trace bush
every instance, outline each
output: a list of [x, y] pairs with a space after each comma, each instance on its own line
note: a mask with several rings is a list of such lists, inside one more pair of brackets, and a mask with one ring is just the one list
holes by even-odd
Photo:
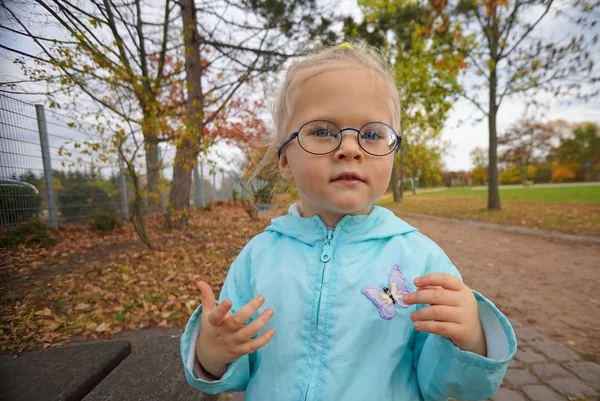
[[271, 202], [273, 195], [273, 189], [270, 185], [266, 185], [255, 192], [254, 196], [257, 203], [268, 204]]
[[11, 183], [0, 186], [0, 225], [5, 226], [17, 224], [24, 222], [32, 218], [39, 212], [41, 205], [41, 197], [34, 187], [24, 186], [18, 185], [18, 181], [15, 181], [16, 184]]
[[91, 223], [92, 228], [102, 231], [109, 232], [120, 225], [120, 220], [117, 216], [100, 213], [94, 217]]
[[66, 188], [58, 193], [59, 210], [62, 216], [67, 219], [77, 219], [88, 218], [100, 214], [113, 214], [115, 210], [110, 198], [104, 190], [95, 185], [89, 184], [77, 184], [70, 188]]
[[547, 183], [551, 181], [552, 175], [552, 165], [549, 163], [545, 163], [537, 166], [537, 169], [535, 174], [534, 181], [537, 183]]
[[20, 224], [19, 224], [12, 228], [4, 237], [0, 238], [0, 246], [15, 246], [22, 243], [27, 244], [39, 244], [43, 246], [50, 246], [57, 242], [50, 236], [48, 228], [46, 225], [38, 220], [31, 220]]

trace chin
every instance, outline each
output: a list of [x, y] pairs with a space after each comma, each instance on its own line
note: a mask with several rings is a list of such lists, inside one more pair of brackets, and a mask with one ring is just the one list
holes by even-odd
[[345, 203], [341, 204], [337, 203], [332, 203], [331, 205], [333, 209], [337, 212], [345, 214], [352, 214], [357, 213], [370, 208], [371, 204], [369, 203], [366, 204], [362, 203]]

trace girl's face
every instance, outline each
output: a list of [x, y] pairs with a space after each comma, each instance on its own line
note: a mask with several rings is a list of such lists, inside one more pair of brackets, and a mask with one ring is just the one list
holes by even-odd
[[[382, 156], [373, 156], [363, 151], [358, 145], [356, 133], [352, 131], [343, 131], [342, 142], [338, 149], [326, 155], [313, 155], [303, 150], [296, 139], [284, 147], [280, 160], [280, 169], [284, 179], [295, 182], [299, 192], [299, 196], [304, 212], [304, 217], [321, 216], [329, 226], [335, 225], [343, 215], [369, 214], [372, 203], [385, 194], [390, 178], [395, 152]], [[297, 130], [305, 123], [314, 120], [329, 120], [341, 128], [352, 127], [358, 129], [368, 122], [383, 122], [391, 125], [392, 119], [389, 98], [390, 92], [371, 71], [361, 66], [351, 64], [323, 72], [304, 81], [298, 89], [292, 117], [287, 126], [286, 136]], [[349, 180], [339, 178], [348, 175], [353, 175], [359, 179]]]

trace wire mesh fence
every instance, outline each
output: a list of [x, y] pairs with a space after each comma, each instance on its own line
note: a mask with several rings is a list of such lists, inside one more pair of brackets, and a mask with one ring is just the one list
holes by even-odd
[[101, 213], [116, 214], [123, 212], [121, 205], [120, 171], [118, 164], [97, 164], [81, 144], [94, 136], [92, 132], [86, 133], [73, 128], [70, 119], [57, 112], [5, 95], [0, 95], [0, 228], [4, 229], [36, 217], [48, 222], [53, 228], [57, 228], [60, 222], [88, 220]]
[[[0, 229], [6, 229], [32, 218], [38, 218], [54, 228], [67, 221], [88, 221], [98, 215], [126, 215], [133, 200], [133, 190], [122, 166], [117, 162], [99, 163], [86, 144], [102, 140], [92, 127], [86, 130], [86, 125], [54, 110], [30, 103], [4, 94], [0, 94]], [[199, 160], [193, 174], [190, 202], [191, 207], [203, 207], [210, 203], [227, 200], [249, 194], [248, 183], [239, 177], [239, 166], [234, 166], [223, 157], [213, 156]], [[166, 208], [175, 149], [166, 144], [161, 149], [161, 178], [167, 182], [159, 195], [160, 210]], [[144, 181], [145, 164], [140, 163], [140, 178]]]

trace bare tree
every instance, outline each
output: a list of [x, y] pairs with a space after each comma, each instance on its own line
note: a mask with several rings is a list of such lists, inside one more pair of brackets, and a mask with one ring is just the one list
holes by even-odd
[[527, 178], [527, 168], [533, 161], [544, 159], [552, 148], [552, 139], [558, 139], [559, 135], [552, 123], [543, 123], [535, 121], [521, 120], [511, 126], [503, 135], [498, 138], [498, 143], [501, 151], [499, 159], [502, 161], [519, 165], [521, 176], [521, 182], [526, 184]]
[[[326, 18], [313, 16], [318, 11], [314, 2], [302, 0], [288, 1], [278, 0], [265, 3], [229, 0], [211, 2], [210, 6], [196, 9], [196, 4], [191, 0], [181, 1], [186, 74], [187, 104], [185, 131], [177, 143], [177, 151], [173, 168], [173, 177], [165, 226], [172, 228], [184, 228], [188, 224], [191, 177], [199, 152], [211, 142], [206, 135], [210, 125], [214, 127], [216, 121], [226, 113], [229, 103], [235, 99], [238, 92], [244, 85], [258, 79], [268, 72], [275, 71], [288, 59], [318, 36], [326, 34], [330, 21]], [[214, 21], [211, 27], [195, 18], [198, 12], [212, 17]], [[228, 28], [223, 30], [220, 26]]]
[[[465, 91], [461, 94], [476, 107], [488, 121], [489, 145], [489, 162], [488, 209], [500, 209], [497, 149], [498, 145], [497, 126], [498, 109], [506, 98], [521, 95], [529, 104], [536, 104], [539, 100], [538, 94], [545, 93], [554, 98], [580, 98], [587, 99], [598, 94], [597, 85], [600, 74], [594, 63], [598, 34], [591, 30], [589, 34], [583, 34], [574, 26], [576, 33], [568, 34], [570, 25], [588, 23], [590, 14], [598, 9], [598, 2], [579, 1], [569, 9], [557, 7], [554, 0], [510, 0], [506, 1], [490, 0], [459, 0], [456, 4], [453, 17], [465, 27], [465, 35], [470, 37], [471, 47], [465, 50], [470, 68], [469, 81], [465, 81]], [[539, 28], [543, 22], [552, 20], [564, 27], [558, 32], [541, 32]], [[573, 14], [573, 18], [562, 18], [561, 14]], [[484, 98], [479, 97], [481, 91], [488, 91]]]

